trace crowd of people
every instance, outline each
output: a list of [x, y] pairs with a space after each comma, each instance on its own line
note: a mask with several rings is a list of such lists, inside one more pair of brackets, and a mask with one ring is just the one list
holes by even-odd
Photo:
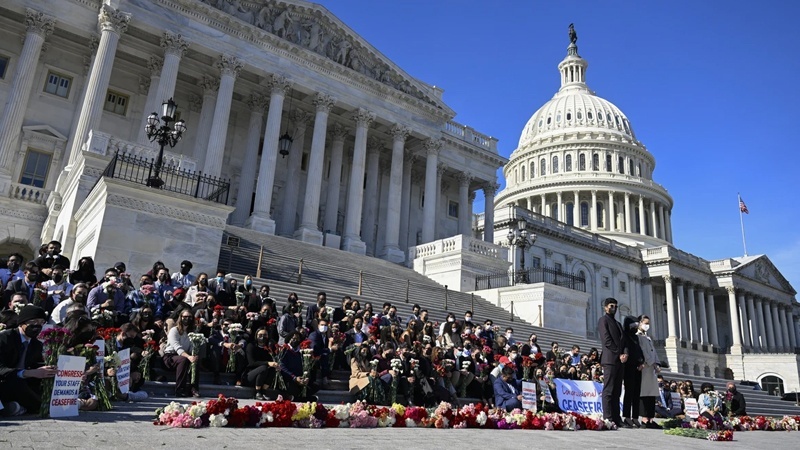
[[[669, 390], [672, 384], [658, 381], [659, 362], [648, 333], [648, 317], [631, 318], [600, 324], [603, 349], [592, 348], [583, 353], [578, 345], [562, 348], [557, 341], [541, 346], [535, 333], [518, 339], [512, 328], [499, 329], [489, 317], [478, 321], [469, 310], [459, 317], [449, 312], [440, 323], [416, 304], [408, 317], [400, 317], [396, 307], [387, 301], [378, 307], [347, 295], [330, 303], [325, 291], [306, 303], [292, 292], [283, 303], [271, 297], [269, 285], [256, 286], [248, 275], [240, 282], [223, 272], [193, 274], [191, 261], [181, 261], [179, 270], [172, 272], [160, 261], [154, 263], [150, 272], [132, 278], [122, 261], [98, 274], [90, 257], [82, 257], [73, 271], [67, 258], [60, 254], [60, 243], [54, 241], [42, 246], [40, 257], [24, 264], [21, 256], [13, 253], [0, 268], [0, 280], [5, 286], [0, 335], [0, 396], [6, 416], [39, 409], [39, 380], [53, 376], [56, 368], [42, 365], [41, 344], [36, 339], [43, 326], [61, 326], [72, 332], [67, 352], [98, 340], [98, 329], [113, 331], [109, 351], [131, 350], [131, 391], [127, 394], [112, 393], [116, 398], [135, 401], [147, 396], [141, 389], [146, 379], [164, 380], [164, 373], [174, 372], [176, 397], [199, 397], [199, 376], [192, 376], [195, 369], [210, 373], [214, 383], [222, 383], [222, 372], [231, 372], [237, 385], [252, 386], [259, 401], [279, 394], [299, 401], [314, 400], [316, 391], [330, 386], [332, 371], [349, 371], [349, 392], [357, 398], [376, 404], [432, 405], [468, 397], [509, 411], [522, 405], [521, 380], [543, 381], [556, 401], [547, 402], [545, 392], [539, 392], [539, 409], [558, 412], [555, 378], [606, 382], [603, 394], [619, 398], [617, 383], [625, 383], [624, 421], [603, 403], [608, 418], [632, 426], [656, 426], [653, 417], [674, 415]], [[88, 361], [80, 405], [83, 410], [98, 407], [89, 385], [114, 376], [113, 368], [102, 374], [97, 361]], [[638, 422], [640, 398], [643, 406], [642, 422]], [[722, 412], [710, 401], [708, 411]]]

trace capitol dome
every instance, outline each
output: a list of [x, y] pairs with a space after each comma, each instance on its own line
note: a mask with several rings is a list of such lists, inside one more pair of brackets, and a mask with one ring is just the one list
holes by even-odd
[[614, 104], [596, 95], [586, 84], [587, 61], [578, 55], [577, 36], [572, 29], [566, 57], [558, 65], [561, 86], [554, 96], [531, 116], [521, 133], [519, 143], [503, 170], [507, 186], [495, 197], [495, 208], [513, 204], [545, 219], [554, 219], [567, 225], [607, 236], [630, 245], [650, 246], [672, 241], [671, 228], [672, 199], [664, 187], [653, 181], [656, 159], [636, 137], [628, 117]]

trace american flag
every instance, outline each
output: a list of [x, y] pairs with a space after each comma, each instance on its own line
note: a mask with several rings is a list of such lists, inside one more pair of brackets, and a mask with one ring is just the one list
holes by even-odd
[[740, 196], [739, 197], [739, 206], [740, 212], [747, 214], [749, 214], [749, 211], [746, 205]]

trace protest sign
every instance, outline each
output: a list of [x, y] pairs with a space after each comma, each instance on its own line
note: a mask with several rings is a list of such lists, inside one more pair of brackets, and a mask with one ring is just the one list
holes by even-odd
[[130, 358], [130, 349], [119, 350], [118, 354], [120, 359], [120, 367], [116, 370], [116, 375], [118, 382], [118, 388], [121, 394], [125, 394], [129, 392], [130, 386], [130, 367], [131, 363]]
[[544, 401], [548, 403], [554, 403], [554, 400], [551, 393], [548, 385], [546, 381], [541, 380], [538, 382], [541, 391], [544, 395]]
[[100, 365], [100, 373], [105, 374], [104, 360], [105, 354], [105, 340], [99, 339], [94, 342], [94, 345], [98, 348], [96, 356], [98, 361]]
[[565, 412], [575, 412], [583, 414], [593, 414], [602, 412], [602, 402], [601, 397], [602, 385], [591, 381], [581, 381], [562, 379], [554, 379], [560, 409]]
[[81, 383], [81, 379], [84, 373], [86, 358], [64, 355], [60, 355], [57, 364], [57, 373], [54, 381], [54, 385], [50, 402], [50, 418], [78, 416], [78, 396]]
[[523, 382], [522, 385], [522, 408], [528, 410], [536, 411], [537, 396], [536, 393], [536, 384], [531, 382]]
[[690, 418], [694, 419], [698, 418], [700, 414], [699, 411], [699, 406], [697, 400], [693, 398], [686, 398], [684, 401], [685, 415]]

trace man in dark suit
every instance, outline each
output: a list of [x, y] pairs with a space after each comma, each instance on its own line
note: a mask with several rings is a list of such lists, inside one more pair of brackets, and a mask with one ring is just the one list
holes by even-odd
[[493, 386], [495, 395], [495, 404], [498, 409], [503, 407], [506, 411], [510, 411], [516, 408], [522, 408], [522, 393], [521, 382], [515, 379], [515, 371], [513, 367], [509, 366], [505, 366], [502, 370], [500, 376], [494, 380]]
[[322, 377], [322, 387], [329, 385], [330, 366], [329, 361], [331, 351], [328, 347], [328, 322], [324, 319], [320, 319], [318, 322], [318, 328], [309, 334], [308, 338], [312, 343], [313, 355], [320, 358], [318, 366]]
[[5, 286], [4, 299], [6, 303], [10, 301], [12, 293], [23, 293], [27, 297], [29, 302], [32, 302], [35, 288], [38, 286], [39, 267], [32, 261], [26, 264], [23, 272], [25, 277], [23, 278], [8, 282], [7, 286]]
[[616, 321], [615, 316], [617, 309], [617, 299], [607, 297], [604, 301], [604, 308], [605, 314], [598, 320], [598, 331], [603, 348], [601, 356], [601, 363], [603, 367], [604, 384], [602, 394], [602, 404], [604, 418], [615, 422], [618, 427], [630, 428], [631, 426], [623, 422], [621, 418], [619, 403], [624, 375], [624, 366], [628, 357], [628, 352], [624, 341], [622, 325]]
[[316, 318], [318, 313], [321, 309], [326, 307], [326, 293], [321, 291], [317, 295], [317, 299], [316, 303], [309, 306], [306, 311], [305, 326], [308, 328], [314, 328], [314, 321]]
[[46, 313], [42, 308], [27, 304], [20, 312], [18, 316], [18, 327], [0, 332], [0, 399], [6, 407], [0, 413], [7, 416], [21, 415], [26, 412], [37, 413], [41, 404], [40, 380], [44, 378], [51, 378], [55, 376], [58, 368], [51, 366], [41, 367], [43, 348], [42, 343], [37, 338], [46, 320]]
[[47, 243], [46, 253], [38, 257], [33, 261], [39, 268], [38, 281], [42, 282], [50, 280], [52, 275], [53, 266], [57, 264], [69, 270], [70, 265], [70, 260], [66, 257], [60, 254], [62, 246], [60, 242], [55, 240]]

